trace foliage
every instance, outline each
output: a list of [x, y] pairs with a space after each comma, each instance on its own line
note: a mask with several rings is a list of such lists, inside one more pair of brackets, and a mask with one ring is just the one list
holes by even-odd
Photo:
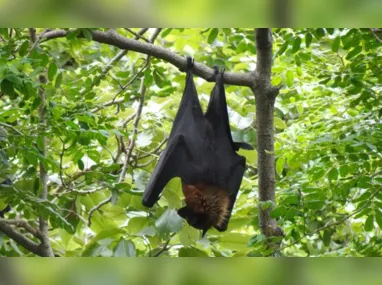
[[[167, 137], [182, 94], [185, 75], [168, 63], [154, 58], [148, 62], [145, 55], [129, 51], [107, 71], [108, 64], [119, 51], [116, 47], [94, 42], [90, 30], [83, 29], [69, 33], [66, 37], [44, 41], [32, 49], [27, 29], [14, 29], [11, 37], [8, 29], [1, 29], [0, 66], [1, 90], [0, 113], [1, 145], [9, 159], [9, 167], [1, 167], [0, 178], [12, 177], [14, 186], [0, 188], [0, 198], [11, 203], [13, 210], [6, 217], [23, 217], [32, 223], [41, 215], [49, 219], [51, 243], [54, 251], [63, 256], [258, 256], [271, 254], [258, 228], [257, 207], [257, 151], [240, 151], [247, 159], [247, 169], [227, 232], [210, 231], [206, 238], [200, 239], [200, 233], [186, 224], [175, 212], [183, 203], [179, 179], [172, 180], [167, 186], [158, 204], [152, 210], [141, 206], [141, 196], [148, 178], [156, 163]], [[275, 124], [276, 139], [277, 205], [272, 214], [286, 233], [281, 246], [283, 254], [290, 256], [380, 256], [382, 219], [382, 174], [381, 73], [382, 53], [381, 44], [368, 29], [274, 29], [274, 59], [272, 83], [285, 85], [276, 101]], [[209, 66], [223, 65], [231, 72], [250, 72], [256, 68], [256, 53], [253, 29], [163, 29], [154, 43], [182, 55], [193, 55], [196, 61]], [[256, 145], [255, 114], [255, 99], [249, 87], [225, 86], [234, 138]], [[45, 90], [48, 103], [45, 112], [48, 123], [43, 134], [48, 140], [48, 150], [45, 158], [39, 151], [42, 141], [38, 111], [41, 101], [38, 95], [41, 87]], [[31, 254], [14, 242], [0, 235], [0, 254], [11, 256]], [[49, 172], [49, 201], [40, 201], [39, 161]], [[195, 79], [204, 109], [213, 84], [200, 79]], [[140, 81], [143, 77], [145, 88], [143, 113], [137, 122], [138, 132], [134, 137], [135, 113], [141, 100]], [[123, 162], [133, 139], [135, 143], [124, 180], [119, 182]], [[118, 33], [130, 38], [135, 37], [128, 30], [118, 29]], [[44, 73], [49, 81], [41, 83], [36, 79]], [[96, 209], [102, 201], [111, 201]]]

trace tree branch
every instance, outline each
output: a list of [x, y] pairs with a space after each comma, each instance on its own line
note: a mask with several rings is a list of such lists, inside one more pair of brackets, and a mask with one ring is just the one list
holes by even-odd
[[[187, 62], [185, 57], [183, 57], [167, 49], [155, 45], [151, 43], [139, 42], [139, 41], [123, 37], [111, 29], [106, 32], [94, 30], [92, 33], [93, 40], [97, 42], [116, 46], [122, 49], [126, 49], [145, 54], [167, 61], [181, 70], [185, 70]], [[240, 73], [224, 72], [224, 83], [233, 85], [253, 87], [254, 83], [254, 73]], [[210, 82], [213, 82], [215, 77], [213, 68], [208, 67], [203, 64], [195, 62], [194, 64], [193, 73], [198, 76]], [[54, 31], [50, 31], [44, 34], [44, 39], [49, 40], [57, 38], [65, 37], [68, 32], [64, 30], [56, 30]]]
[[41, 239], [41, 235], [39, 231], [27, 223], [28, 222], [24, 220], [14, 219], [1, 219], [0, 217], [0, 222], [6, 223], [6, 224], [10, 225], [14, 225], [18, 227], [24, 228], [26, 231], [30, 233], [34, 236], [39, 239]]
[[[272, 51], [272, 35], [270, 29], [256, 29], [255, 33], [257, 53], [257, 65], [255, 75], [257, 84], [252, 87], [256, 100], [256, 116], [257, 140], [258, 166], [259, 218], [259, 226], [262, 233], [265, 237], [278, 236], [283, 236], [283, 230], [277, 226], [276, 220], [271, 217], [272, 206], [266, 209], [262, 209], [262, 203], [270, 201], [275, 204], [275, 184], [274, 129], [274, 105], [276, 96], [279, 90], [271, 85]], [[268, 244], [273, 247], [279, 248], [279, 244]]]
[[382, 39], [376, 34], [375, 30], [379, 30], [380, 32], [380, 29], [375, 29], [371, 28], [370, 30], [373, 35], [378, 42], [382, 43]]
[[[41, 101], [38, 111], [40, 124], [39, 127], [39, 134], [42, 138], [42, 145], [40, 150], [40, 154], [45, 158], [47, 149], [47, 140], [45, 132], [47, 128], [47, 121], [45, 117], [46, 105], [47, 104], [45, 91], [42, 86], [44, 84], [48, 81], [47, 80], [44, 75], [40, 75], [39, 78], [40, 83], [39, 94]], [[42, 255], [48, 257], [54, 257], [54, 254], [50, 244], [48, 229], [48, 224], [46, 220], [41, 216], [39, 218], [39, 225], [41, 237], [40, 236], [41, 244]], [[44, 165], [41, 159], [39, 163], [40, 175], [40, 180], [42, 185], [42, 189], [40, 197], [43, 200], [47, 200], [48, 192], [48, 177], [47, 172]], [[31, 36], [31, 40], [34, 44], [36, 42], [36, 38], [35, 29], [29, 29], [35, 32], [30, 32]]]
[[15, 241], [26, 249], [35, 254], [39, 256], [44, 256], [41, 250], [40, 245], [34, 242], [19, 232], [14, 229], [9, 225], [1, 219], [0, 220], [0, 231]]
[[[134, 126], [132, 136], [130, 143], [127, 150], [126, 156], [119, 179], [118, 178], [118, 183], [121, 183], [125, 178], [128, 164], [130, 160], [135, 144], [135, 139], [137, 135], [138, 131], [138, 126], [142, 111], [144, 103], [144, 99], [146, 90], [144, 83], [144, 75], [141, 79], [141, 83], [139, 92], [140, 96], [139, 103], [134, 122]], [[110, 197], [102, 201], [97, 205], [90, 210], [88, 218], [88, 223], [90, 227], [91, 224], [91, 219], [94, 212], [98, 210], [103, 206], [107, 204], [112, 201], [112, 195]], [[158, 36], [161, 29], [156, 29], [156, 30], [150, 39], [150, 42], [154, 42], [156, 37]], [[150, 56], [147, 56], [147, 60], [148, 64], [145, 64], [146, 68], [149, 66]]]

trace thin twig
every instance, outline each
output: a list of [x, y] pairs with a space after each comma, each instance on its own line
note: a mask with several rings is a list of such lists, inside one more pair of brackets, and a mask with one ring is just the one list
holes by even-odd
[[380, 38], [379, 37], [375, 32], [374, 29], [371, 28], [370, 30], [374, 36], [377, 41], [381, 43], [382, 43], [382, 39]]
[[144, 77], [142, 77], [141, 81], [140, 92], [139, 90], [140, 96], [140, 100], [136, 114], [136, 116], [134, 122], [134, 126], [130, 141], [130, 143], [127, 149], [126, 159], [125, 160], [123, 165], [121, 174], [118, 183], [122, 182], [125, 178], [126, 173], [128, 164], [130, 160], [132, 152], [135, 146], [135, 142], [138, 131], [138, 126], [142, 111], [143, 107], [146, 88], [144, 84]]
[[166, 142], [167, 142], [168, 138], [165, 138], [154, 150], [144, 155], [138, 157], [137, 160], [143, 159], [148, 157], [154, 154], [155, 153], [157, 153]]
[[88, 216], [88, 225], [90, 228], [91, 224], [91, 219], [95, 211], [99, 210], [102, 207], [110, 202], [112, 197], [111, 196], [106, 199], [102, 201], [98, 204], [92, 208], [90, 210]]
[[60, 153], [60, 167], [59, 174], [62, 186], [64, 187], [62, 188], [66, 188], [66, 186], [65, 182], [63, 178], [63, 157], [66, 150], [64, 141], [59, 137], [60, 140], [62, 144], [62, 151]]
[[[120, 176], [119, 175], [118, 183], [121, 183], [125, 178], [128, 165], [135, 145], [135, 141], [138, 131], [138, 126], [142, 111], [144, 103], [146, 88], [144, 84], [144, 77], [142, 77], [139, 91], [140, 97], [139, 103], [134, 122], [133, 132], [130, 141], [127, 151], [125, 159]], [[110, 197], [102, 201], [94, 207], [89, 211], [88, 221], [88, 225], [91, 226], [91, 219], [94, 212], [98, 210], [103, 206], [107, 204], [112, 201], [112, 195]], [[150, 39], [150, 42], [154, 42], [156, 37], [159, 35], [160, 29], [156, 29], [156, 31]], [[147, 56], [147, 62], [150, 63], [150, 56]], [[149, 65], [147, 63], [147, 68]]]
[[0, 122], [0, 126], [1, 126], [12, 129], [13, 131], [22, 136], [24, 135], [24, 134], [11, 125], [10, 125], [6, 123]]
[[379, 189], [373, 193], [368, 200], [362, 207], [348, 215], [347, 215], [339, 221], [327, 224], [309, 233], [304, 233], [304, 235], [300, 238], [292, 243], [285, 246], [280, 249], [280, 251], [299, 243], [301, 240], [307, 236], [310, 236], [315, 234], [321, 231], [334, 226], [337, 226], [343, 223], [353, 216], [359, 213], [369, 206], [372, 200], [382, 189]]
[[173, 237], [177, 234], [176, 233], [172, 233], [174, 234], [171, 234], [169, 239], [167, 240], [163, 246], [163, 248], [158, 252], [153, 256], [155, 257], [159, 257], [161, 254], [169, 249], [168, 246], [172, 238]]
[[149, 165], [155, 161], [155, 158], [152, 159], [144, 163], [140, 164], [136, 164], [135, 167], [138, 168], [143, 168]]
[[[140, 34], [139, 33], [135, 33], [135, 32], [128, 28], [125, 28], [125, 30], [132, 34], [137, 38], [139, 38], [149, 43], [149, 40], [144, 37]], [[146, 31], [148, 30], [147, 28]]]
[[[33, 44], [29, 50], [27, 56], [28, 58], [32, 52], [37, 46], [41, 41], [43, 38], [45, 33], [51, 30], [49, 29], [45, 29], [37, 38], [36, 40], [36, 34], [35, 34], [34, 35], [30, 32], [32, 43], [33, 41]], [[35, 30], [34, 32], [35, 33]]]

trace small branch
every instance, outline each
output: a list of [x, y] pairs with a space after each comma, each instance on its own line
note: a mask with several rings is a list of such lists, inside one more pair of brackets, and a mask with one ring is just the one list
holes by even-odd
[[62, 151], [60, 153], [60, 163], [59, 161], [60, 167], [59, 174], [62, 186], [64, 187], [62, 188], [66, 188], [66, 186], [65, 182], [63, 178], [63, 157], [66, 150], [64, 141], [59, 137], [60, 140], [62, 144]]
[[136, 117], [136, 113], [134, 113], [131, 115], [127, 118], [126, 118], [122, 124], [122, 127], [125, 128], [126, 128], [126, 127], [129, 123], [130, 122]]
[[373, 193], [368, 200], [362, 207], [355, 211], [347, 215], [339, 221], [330, 223], [323, 226], [309, 233], [304, 233], [304, 235], [300, 238], [292, 243], [281, 248], [280, 250], [283, 250], [292, 246], [299, 243], [301, 240], [307, 236], [310, 236], [320, 232], [321, 231], [331, 227], [340, 225], [346, 221], [350, 218], [359, 213], [368, 207], [371, 203], [371, 202], [382, 189], [379, 189]]
[[149, 165], [156, 160], [154, 159], [152, 159], [144, 163], [140, 164], [136, 164], [135, 167], [138, 168], [143, 168]]
[[33, 44], [29, 50], [28, 53], [27, 57], [29, 57], [32, 52], [38, 45], [41, 41], [42, 40], [45, 33], [51, 29], [46, 29], [36, 38], [36, 30], [34, 29], [29, 29], [29, 30], [33, 30], [35, 31], [31, 33], [31, 31], [30, 32], [31, 42], [32, 40]]
[[168, 138], [165, 138], [154, 150], [148, 153], [147, 153], [144, 155], [138, 157], [137, 160], [143, 159], [148, 157], [155, 153], [157, 153], [161, 148], [168, 140]]
[[[114, 58], [107, 64], [103, 70], [101, 76], [100, 74], [99, 79], [101, 79], [105, 77], [107, 73], [111, 70], [111, 68], [127, 54], [128, 50], [124, 49], [126, 50], [120, 50]], [[147, 28], [142, 28], [139, 32], [135, 34], [135, 38], [133, 39], [137, 40], [142, 37], [142, 35], [149, 29]]]
[[[138, 131], [138, 126], [142, 111], [143, 107], [146, 88], [144, 84], [144, 77], [141, 77], [141, 83], [139, 92], [140, 96], [140, 99], [134, 122], [134, 126], [132, 136], [127, 151], [125, 159], [120, 176], [117, 183], [121, 183], [125, 178], [128, 164], [130, 160], [135, 144], [135, 139], [137, 135]], [[90, 210], [88, 218], [88, 225], [91, 226], [91, 219], [94, 212], [98, 210], [103, 206], [111, 202], [112, 196], [102, 201], [97, 205]], [[157, 30], [150, 39], [150, 42], [154, 42], [155, 38], [159, 35], [160, 29]], [[150, 56], [147, 56], [147, 61], [149, 64]]]
[[0, 122], [0, 126], [1, 126], [12, 129], [13, 131], [22, 136], [24, 136], [24, 134], [11, 125], [10, 125], [6, 123]]
[[105, 103], [100, 106], [96, 107], [90, 111], [93, 113], [95, 113], [105, 108], [110, 106], [119, 104], [123, 102], [124, 102], [124, 98], [120, 98], [122, 99], [114, 100], [114, 101], [112, 100]]
[[[375, 38], [378, 42], [382, 43], [382, 39], [376, 34], [375, 29], [373, 29], [372, 27], [370, 30]], [[378, 30], [380, 29], [376, 29], [377, 30]]]
[[0, 222], [0, 231], [2, 232], [10, 238], [29, 251], [39, 256], [44, 256], [42, 252], [39, 244], [38, 244], [26, 237], [22, 234], [14, 229], [9, 225], [6, 223], [1, 219]]
[[[143, 108], [145, 95], [146, 91], [146, 87], [144, 84], [144, 77], [141, 78], [141, 83], [139, 92], [140, 96], [140, 99], [134, 122], [134, 126], [133, 131], [127, 151], [126, 158], [123, 165], [121, 173], [119, 179], [119, 183], [123, 181], [125, 178], [126, 173], [127, 169], [127, 166], [129, 162], [135, 145], [135, 141], [138, 131], [138, 126], [142, 111]], [[156, 29], [156, 30], [150, 39], [150, 43], [153, 43], [158, 35], [159, 35], [161, 29]], [[146, 68], [149, 66], [150, 62], [150, 56], [147, 56], [147, 64], [145, 64]]]
[[340, 220], [336, 222], [330, 223], [317, 229], [314, 232], [306, 234], [311, 235], [328, 228], [342, 224], [344, 222], [353, 216], [359, 213], [369, 206], [371, 203], [371, 202], [382, 189], [379, 189], [373, 193], [368, 200], [367, 203], [357, 210], [346, 216]]
[[169, 239], [167, 240], [163, 246], [163, 248], [158, 252], [153, 256], [155, 257], [159, 257], [161, 254], [169, 249], [168, 246], [172, 238], [173, 237], [177, 234], [176, 233], [172, 233], [174, 234], [171, 234]]
[[140, 100], [136, 115], [134, 122], [134, 126], [130, 141], [130, 143], [127, 149], [126, 157], [123, 165], [119, 180], [118, 183], [122, 182], [125, 178], [128, 163], [129, 163], [131, 156], [132, 153], [135, 146], [135, 141], [138, 131], [138, 126], [142, 111], [143, 107], [146, 88], [144, 85], [144, 77], [142, 77], [141, 81], [140, 92], [139, 90], [140, 96]]
[[[149, 42], [150, 41], [141, 35], [143, 34], [136, 33], [129, 28], [125, 28], [126, 32], [127, 31], [135, 36], [135, 38], [139, 38], [145, 41], [145, 42]], [[147, 28], [143, 30], [145, 30], [145, 33], [148, 29]]]
[[111, 202], [111, 196], [106, 199], [102, 201], [98, 204], [92, 208], [90, 210], [88, 216], [88, 225], [90, 228], [91, 224], [91, 219], [95, 211], [99, 210], [102, 207], [107, 204]]

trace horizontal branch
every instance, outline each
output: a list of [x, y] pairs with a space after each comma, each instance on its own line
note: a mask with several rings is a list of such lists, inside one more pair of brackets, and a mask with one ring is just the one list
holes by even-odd
[[[167, 49], [150, 43], [142, 42], [132, 39], [126, 38], [118, 34], [112, 28], [106, 32], [96, 30], [92, 31], [92, 39], [97, 42], [112, 45], [123, 49], [130, 50], [152, 56], [170, 63], [181, 70], [185, 70], [187, 62], [185, 57], [179, 55]], [[232, 85], [253, 87], [254, 83], [254, 73], [251, 72], [247, 73], [240, 73], [224, 72], [224, 83]], [[214, 81], [215, 76], [214, 69], [200, 63], [195, 62], [193, 70], [194, 74], [210, 82]], [[45, 40], [47, 40], [64, 37], [71, 31], [60, 30], [46, 32], [43, 36]]]

